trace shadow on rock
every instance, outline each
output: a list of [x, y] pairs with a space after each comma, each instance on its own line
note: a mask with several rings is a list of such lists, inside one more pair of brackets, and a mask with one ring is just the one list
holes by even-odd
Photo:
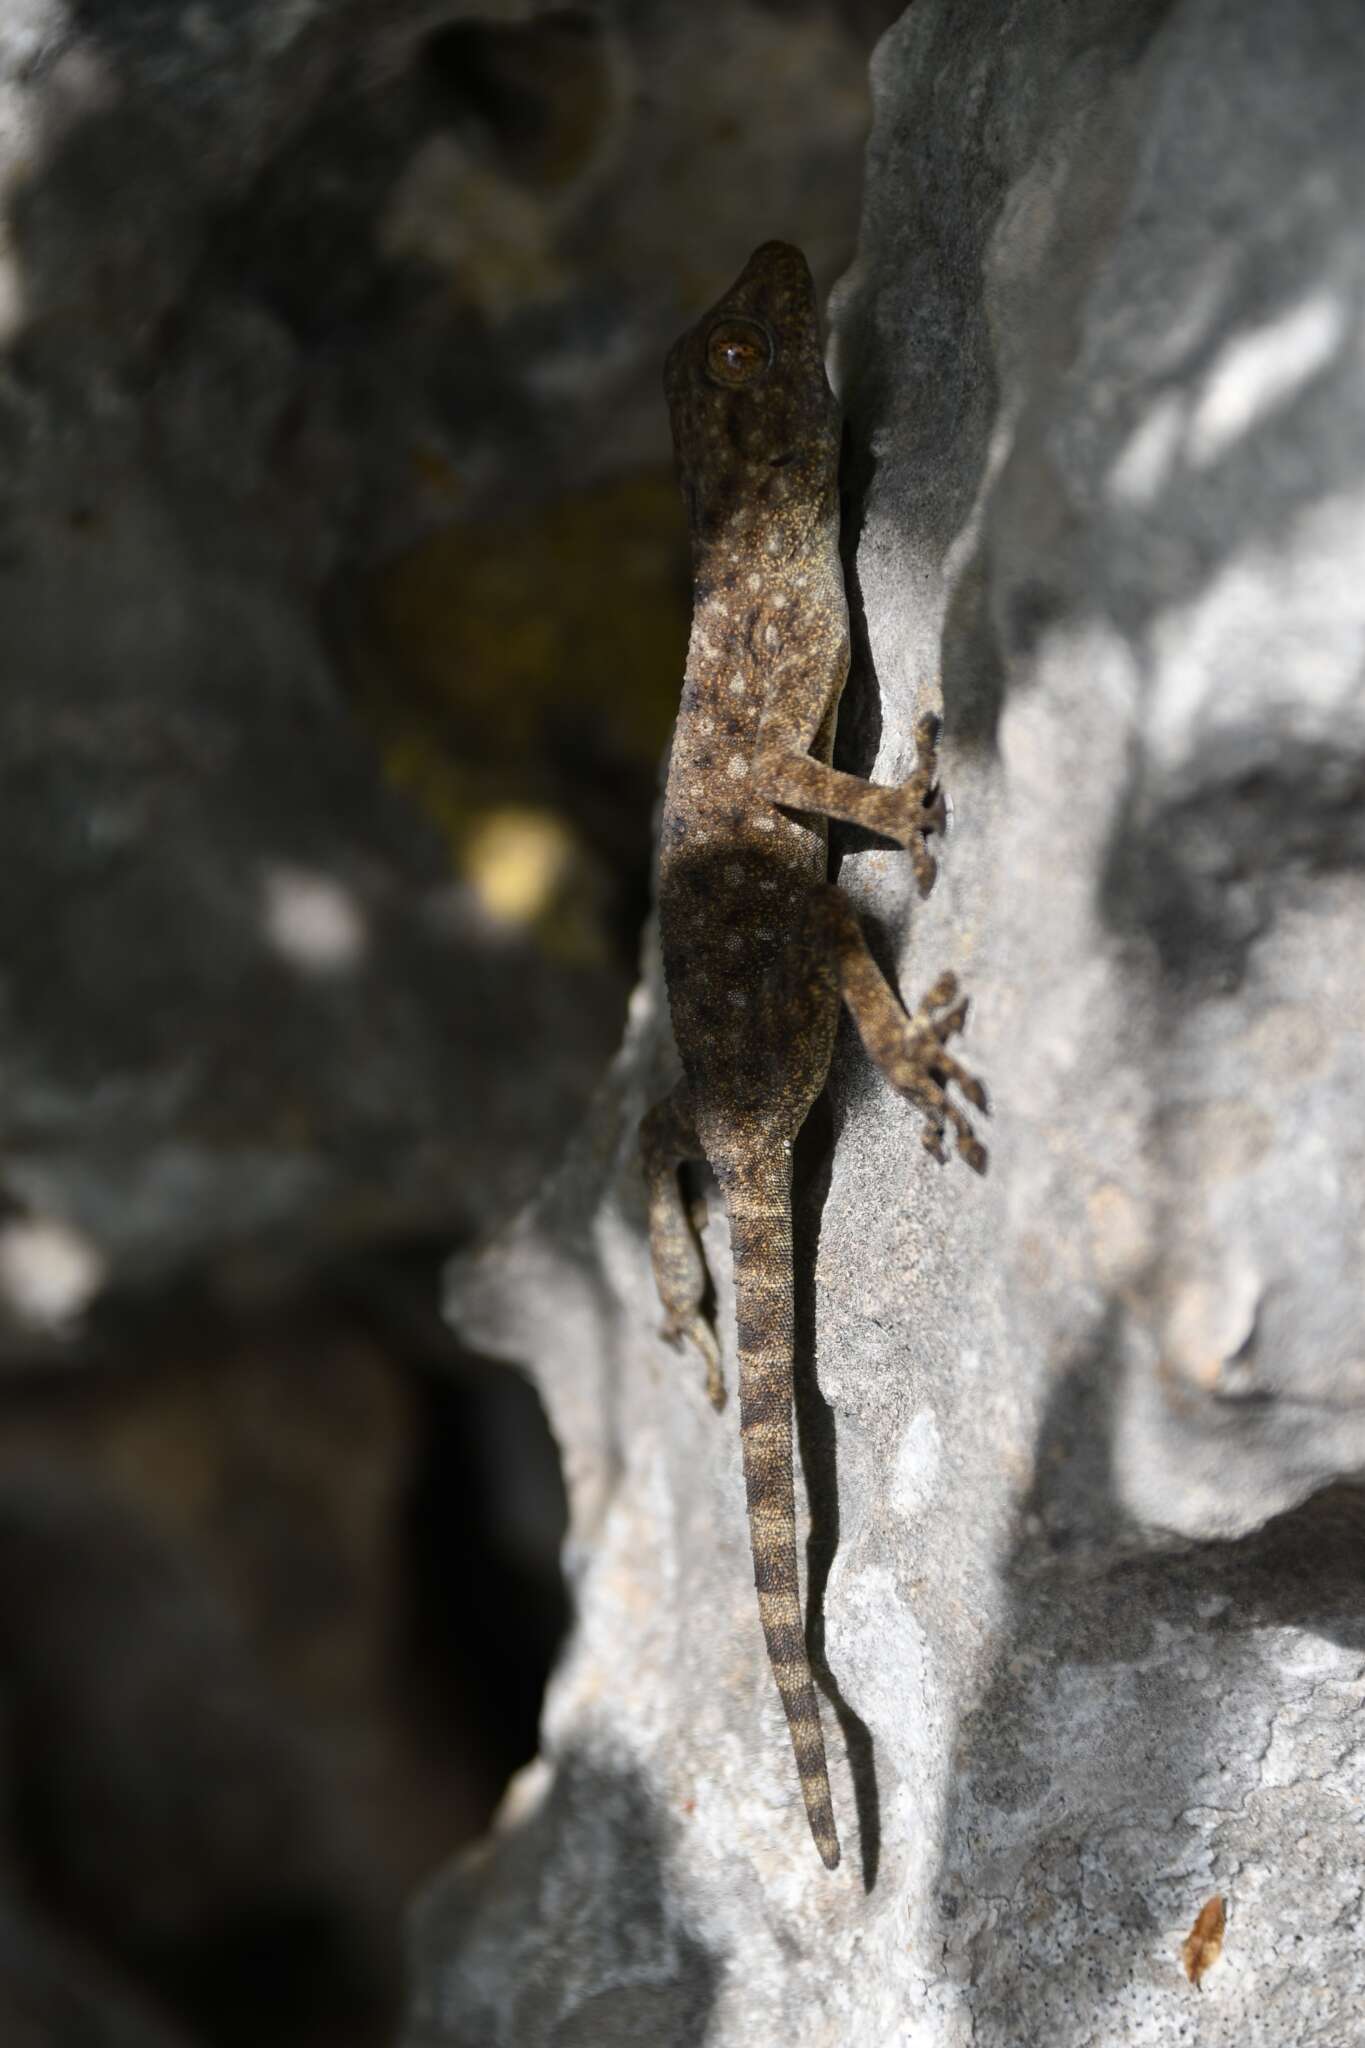
[[721, 1963], [686, 1927], [668, 1895], [666, 1831], [638, 1773], [575, 1752], [563, 1757], [542, 1805], [484, 1854], [468, 1858], [430, 1889], [416, 1909], [412, 1961], [414, 1996], [405, 2048], [637, 2048], [702, 2048], [717, 1992]]
[[815, 1339], [815, 1288], [821, 1215], [829, 1187], [833, 1150], [833, 1122], [828, 1096], [822, 1093], [804, 1127], [796, 1147], [793, 1211], [795, 1290], [794, 1394], [799, 1457], [810, 1495], [811, 1515], [806, 1547], [807, 1645], [815, 1683], [833, 1708], [847, 1753], [857, 1812], [858, 1843], [864, 1889], [869, 1892], [875, 1887], [880, 1855], [880, 1804], [872, 1733], [845, 1698], [825, 1653], [825, 1597], [840, 1538], [837, 1436], [833, 1409], [820, 1390], [816, 1374]]

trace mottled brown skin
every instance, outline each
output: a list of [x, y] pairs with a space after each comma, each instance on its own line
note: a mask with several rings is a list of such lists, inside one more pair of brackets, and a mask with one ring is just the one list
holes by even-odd
[[715, 1337], [702, 1311], [706, 1268], [676, 1173], [683, 1160], [706, 1158], [720, 1183], [730, 1215], [737, 1309], [741, 1435], [756, 1586], [768, 1654], [787, 1718], [811, 1830], [827, 1868], [840, 1860], [823, 1740], [805, 1642], [798, 1580], [793, 1476], [791, 1146], [827, 1076], [841, 998], [850, 1008], [868, 1051], [890, 1081], [927, 1113], [926, 1146], [942, 1160], [945, 1126], [969, 1165], [984, 1171], [986, 1155], [947, 1088], [984, 1110], [984, 1091], [945, 1049], [967, 1012], [946, 974], [908, 1016], [874, 962], [850, 904], [827, 880], [827, 816], [848, 819], [905, 845], [925, 890], [935, 874], [924, 836], [943, 827], [932, 719], [920, 723], [916, 772], [900, 787], [877, 786], [831, 768], [835, 716], [848, 662], [847, 611], [838, 546], [839, 413], [825, 377], [813, 283], [800, 251], [775, 242], [758, 249], [731, 290], [670, 352], [664, 377], [694, 554], [694, 622], [660, 828], [659, 911], [669, 1003], [685, 1077], [641, 1125], [654, 1266], [671, 1336], [691, 1339], [706, 1361], [708, 1391], [718, 1408], [724, 1398]]

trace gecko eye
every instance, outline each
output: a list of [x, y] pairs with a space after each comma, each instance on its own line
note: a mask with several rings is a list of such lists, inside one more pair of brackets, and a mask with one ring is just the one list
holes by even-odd
[[713, 381], [726, 387], [738, 387], [752, 382], [769, 368], [773, 355], [772, 337], [758, 322], [744, 318], [730, 317], [717, 321], [708, 334], [706, 344], [706, 369]]

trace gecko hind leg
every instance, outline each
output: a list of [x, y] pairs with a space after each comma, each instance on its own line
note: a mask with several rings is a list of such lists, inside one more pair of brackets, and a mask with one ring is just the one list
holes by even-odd
[[907, 1012], [873, 957], [855, 911], [838, 886], [826, 884], [811, 892], [805, 928], [798, 945], [797, 969], [812, 990], [833, 979], [855, 1023], [868, 1054], [892, 1086], [925, 1113], [926, 1124], [921, 1141], [937, 1160], [945, 1159], [944, 1132], [951, 1127], [957, 1152], [973, 1170], [984, 1174], [989, 1159], [968, 1118], [948, 1091], [954, 1087], [976, 1110], [986, 1113], [989, 1105], [982, 1083], [949, 1051], [947, 1042], [963, 1030], [968, 1007], [951, 972], [941, 975], [912, 1012]]
[[664, 1333], [672, 1343], [690, 1342], [702, 1356], [707, 1397], [719, 1412], [726, 1399], [716, 1335], [702, 1308], [709, 1281], [698, 1233], [682, 1192], [678, 1169], [684, 1162], [704, 1157], [694, 1128], [685, 1083], [680, 1081], [671, 1093], [646, 1114], [640, 1125], [641, 1153], [647, 1188], [650, 1248], [656, 1286], [666, 1312]]

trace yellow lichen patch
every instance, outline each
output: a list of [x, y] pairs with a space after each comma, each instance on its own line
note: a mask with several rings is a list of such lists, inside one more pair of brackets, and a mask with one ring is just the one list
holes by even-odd
[[564, 823], [551, 813], [510, 806], [487, 814], [472, 827], [464, 851], [464, 871], [487, 914], [497, 922], [516, 927], [531, 925], [549, 910], [571, 874], [576, 848]]
[[680, 507], [671, 473], [655, 470], [553, 502], [515, 519], [447, 527], [340, 597], [334, 640], [358, 714], [374, 733], [387, 775], [440, 827], [458, 874], [493, 921], [528, 932], [558, 957], [599, 960], [607, 955], [613, 893], [640, 887], [659, 760], [676, 707], [686, 647], [687, 581]]
[[539, 748], [555, 749], [576, 726], [588, 728], [583, 739], [641, 763], [654, 763], [674, 715], [686, 644], [687, 604], [681, 513], [670, 473], [657, 470], [610, 482], [536, 509], [522, 518], [447, 527], [380, 571], [361, 598], [367, 638], [385, 670], [383, 691], [365, 691], [362, 706], [379, 726], [392, 722], [397, 700], [424, 705], [429, 745], [454, 750], [462, 760], [525, 763]]

